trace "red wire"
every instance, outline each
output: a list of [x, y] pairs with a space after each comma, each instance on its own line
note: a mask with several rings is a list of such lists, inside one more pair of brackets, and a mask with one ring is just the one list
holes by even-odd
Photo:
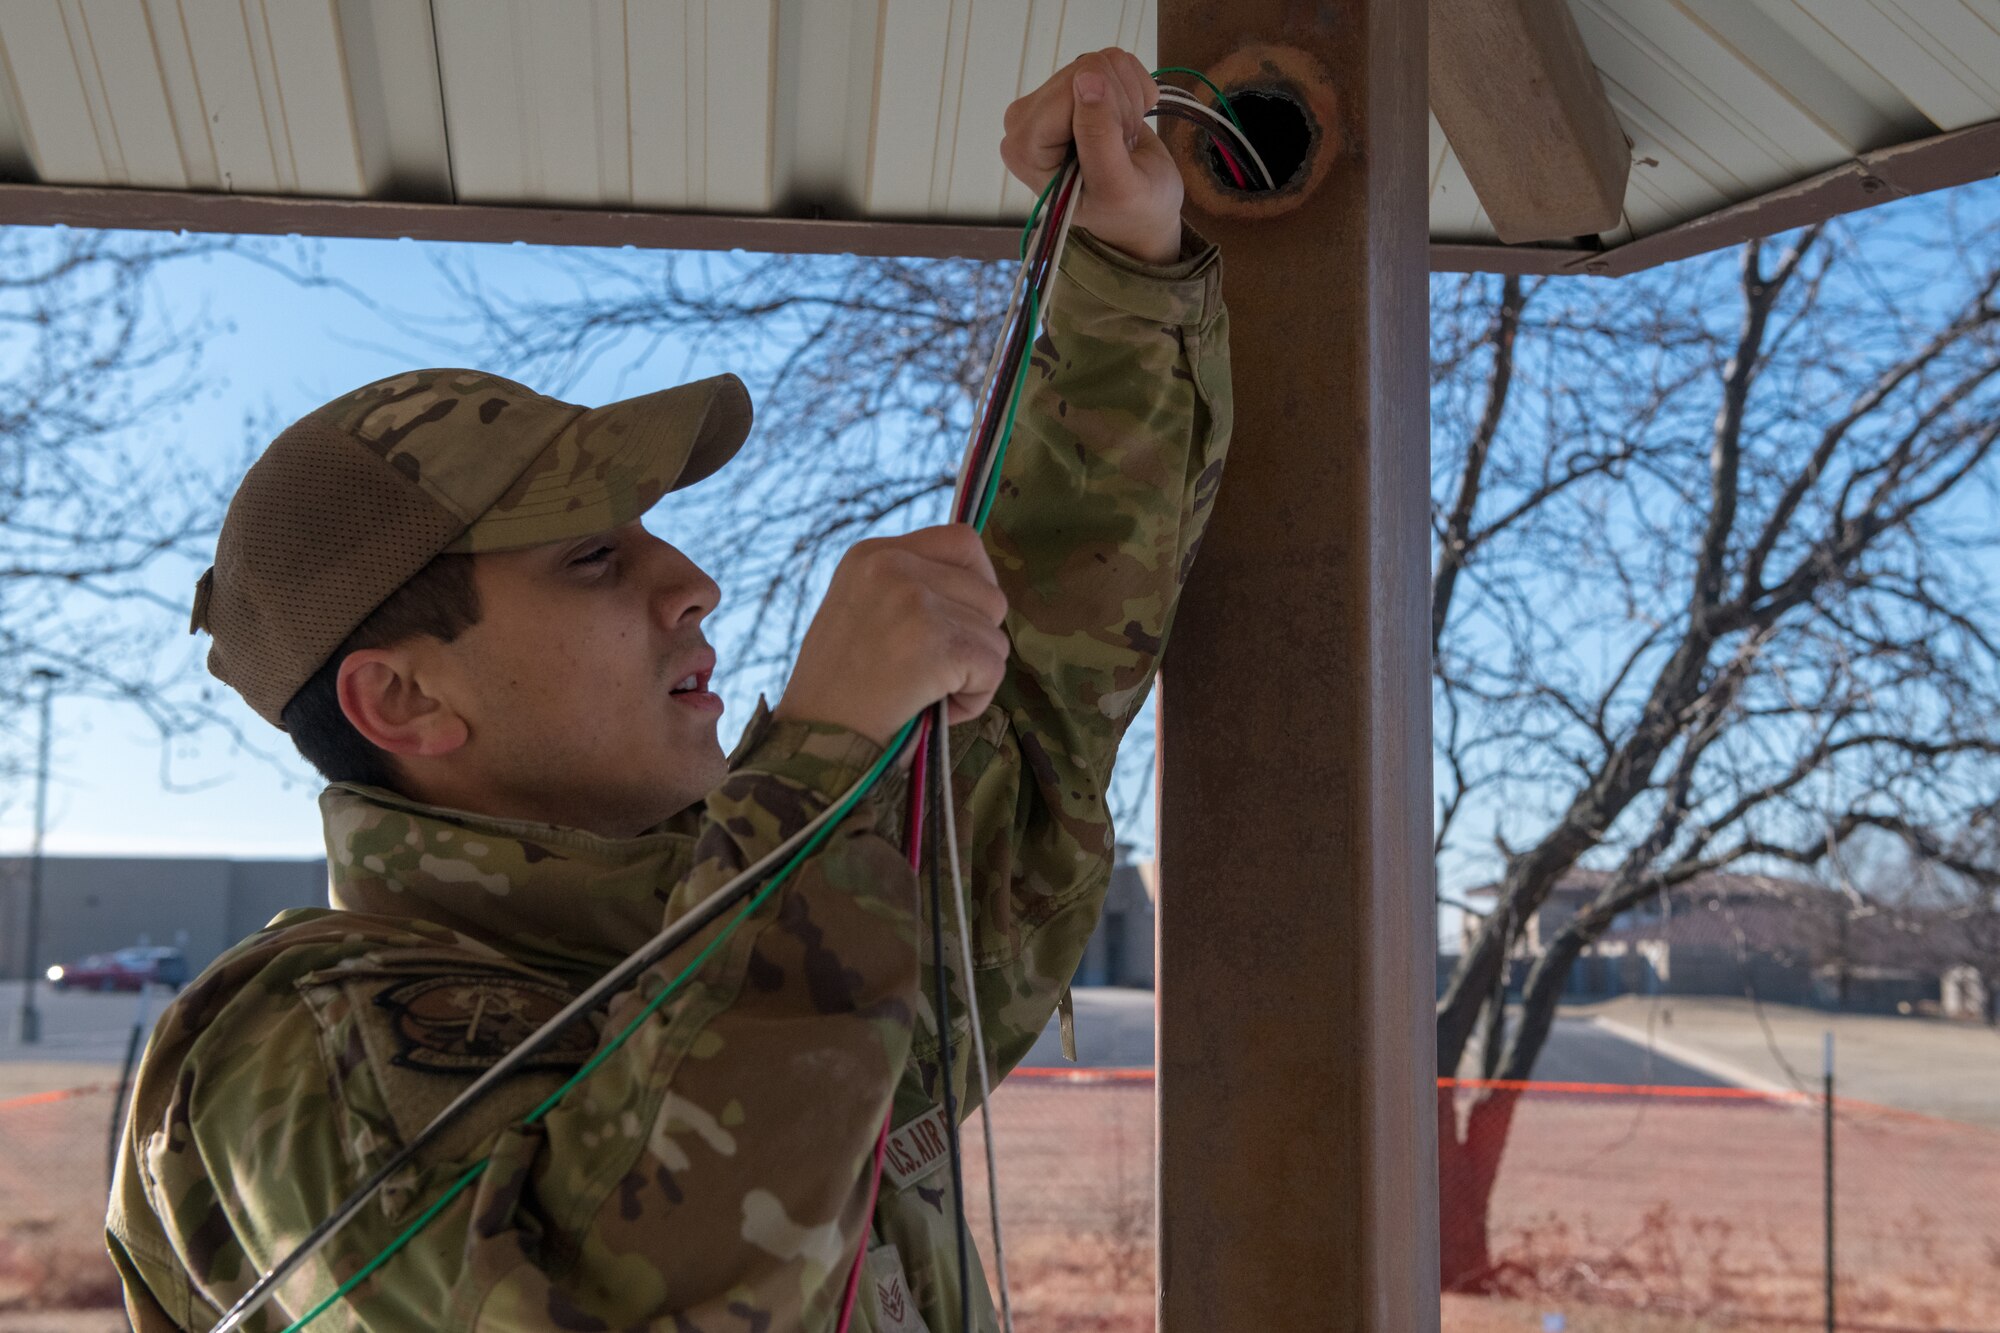
[[927, 709], [920, 719], [916, 736], [916, 751], [911, 772], [910, 795], [906, 827], [906, 844], [908, 851], [908, 859], [913, 870], [921, 871], [922, 830], [925, 807], [928, 748], [926, 744], [931, 728], [932, 715]]
[[850, 1271], [837, 1327], [839, 1333], [847, 1333], [855, 1306], [872, 1218], [879, 1194], [879, 1185], [893, 1113], [893, 1105], [889, 1116], [885, 1117], [875, 1150], [862, 1241]]
[[1216, 151], [1230, 171], [1238, 188], [1247, 191], [1249, 187], [1247, 176], [1237, 160], [1217, 135], [1209, 133], [1210, 144]]

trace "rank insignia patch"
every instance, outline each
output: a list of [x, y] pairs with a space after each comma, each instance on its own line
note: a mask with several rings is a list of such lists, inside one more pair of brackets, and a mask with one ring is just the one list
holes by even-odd
[[[560, 987], [513, 975], [497, 973], [465, 973], [426, 977], [389, 987], [376, 995], [375, 1004], [387, 1011], [397, 1043], [396, 1065], [450, 1075], [483, 1072], [569, 1003], [574, 995]], [[523, 1070], [575, 1069], [595, 1052], [596, 1034], [591, 1022], [581, 1021], [524, 1064]]]

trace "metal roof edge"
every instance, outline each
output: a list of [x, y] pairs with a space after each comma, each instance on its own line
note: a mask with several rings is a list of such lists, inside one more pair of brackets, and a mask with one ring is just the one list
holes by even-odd
[[1434, 242], [1431, 247], [1432, 271], [1618, 277], [1889, 202], [2000, 175], [2000, 119], [1869, 152], [1813, 176], [1611, 248], [1488, 245]]

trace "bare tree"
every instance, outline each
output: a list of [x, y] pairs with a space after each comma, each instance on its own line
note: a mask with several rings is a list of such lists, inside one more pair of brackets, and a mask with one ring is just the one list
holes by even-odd
[[161, 267], [224, 244], [84, 231], [0, 227], [0, 781], [16, 777], [32, 748], [36, 667], [59, 671], [62, 693], [123, 701], [141, 709], [168, 739], [214, 721], [207, 679], [196, 675], [186, 643], [187, 597], [162, 591], [162, 572], [183, 571], [209, 554], [223, 498], [173, 441], [173, 413], [196, 392], [201, 329], [163, 309], [154, 282]]
[[[1444, 883], [1454, 866], [1491, 865], [1494, 909], [1479, 921], [1438, 1005], [1438, 1068], [1457, 1071], [1477, 1032], [1486, 1077], [1504, 1081], [1530, 1077], [1573, 962], [1625, 912], [1729, 866], [1818, 865], [1861, 829], [1898, 827], [1919, 844], [1927, 831], [1957, 827], [2000, 794], [2000, 615], [1990, 583], [2000, 399], [2000, 249], [1993, 230], [1943, 225], [1927, 240], [1894, 234], [1879, 220], [1857, 229], [1818, 230], [1614, 284], [1473, 279], [1443, 283], [1434, 302], [1435, 684], [1441, 781], [1437, 842]], [[1494, 1280], [1485, 1215], [1517, 1094], [1488, 1087], [1469, 1101], [1439, 1092], [1447, 1286], [1475, 1289]], [[1566, 873], [1583, 864], [1608, 872], [1597, 894], [1528, 961], [1518, 1027], [1508, 1031], [1507, 989], [1526, 925]]]

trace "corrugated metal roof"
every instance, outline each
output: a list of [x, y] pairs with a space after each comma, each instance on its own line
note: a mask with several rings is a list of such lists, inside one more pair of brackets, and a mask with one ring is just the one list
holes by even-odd
[[[1031, 201], [997, 160], [1002, 108], [1077, 53], [1115, 43], [1151, 59], [1156, 37], [1153, 0], [623, 0], [11, 0], [0, 7], [0, 175], [49, 184], [417, 201], [981, 221], [1019, 218]], [[1621, 244], [1811, 176], [1867, 152], [2000, 118], [2000, 0], [1570, 0], [1578, 25], [1635, 152], [1622, 225], [1602, 239]], [[1431, 122], [1431, 236], [1445, 242], [1491, 242], [1495, 236], [1435, 121]]]
[[10, 0], [0, 14], [0, 171], [39, 183], [365, 198], [759, 213], [815, 205], [842, 216], [996, 220], [1025, 213], [1033, 196], [1008, 180], [997, 154], [1003, 107], [1079, 52], [1117, 44], [1149, 54], [1156, 40], [1150, 0], [815, 0], [86, 0]]

